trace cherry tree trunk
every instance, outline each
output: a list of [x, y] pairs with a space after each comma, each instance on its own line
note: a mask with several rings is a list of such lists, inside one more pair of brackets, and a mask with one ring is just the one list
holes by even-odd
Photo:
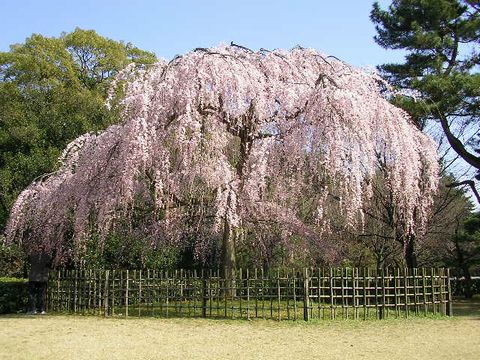
[[469, 299], [473, 297], [472, 286], [472, 280], [470, 270], [468, 266], [469, 265], [464, 265], [463, 264], [462, 269], [464, 276], [464, 292], [465, 298]]
[[415, 245], [415, 236], [413, 235], [409, 235], [405, 241], [406, 241], [405, 250], [405, 262], [407, 267], [410, 268], [416, 268], [418, 264], [417, 263], [417, 259]]
[[224, 226], [224, 230], [222, 242], [222, 263], [221, 265], [224, 279], [226, 280], [226, 287], [225, 292], [227, 296], [232, 296], [232, 297], [236, 295], [235, 287], [236, 271], [236, 259], [235, 242], [235, 238], [237, 233], [236, 229], [232, 229], [226, 220]]
[[232, 229], [229, 224], [225, 220], [224, 229], [222, 244], [222, 264], [221, 264], [224, 277], [230, 279], [235, 277], [236, 267], [235, 237], [236, 233], [235, 229]]

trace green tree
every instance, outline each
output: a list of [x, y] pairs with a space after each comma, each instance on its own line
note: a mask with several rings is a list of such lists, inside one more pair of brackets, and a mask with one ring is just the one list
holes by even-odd
[[78, 29], [70, 33], [65, 33], [57, 38], [50, 38], [35, 34], [26, 39], [25, 43], [12, 45], [9, 52], [0, 52], [0, 232], [6, 222], [12, 203], [20, 192], [37, 177], [55, 170], [58, 156], [67, 143], [83, 133], [100, 130], [119, 120], [118, 112], [108, 110], [104, 105], [110, 82], [115, 75], [128, 64], [134, 62], [138, 65], [146, 65], [156, 61], [155, 55], [139, 49], [128, 43], [119, 42], [100, 36], [95, 31]]
[[464, 278], [464, 289], [465, 297], [469, 298], [473, 297], [472, 286], [471, 268], [479, 264], [480, 264], [480, 213], [476, 213], [466, 220], [463, 224], [463, 229], [460, 231], [453, 237], [452, 242], [454, 246], [454, 250], [450, 259], [450, 263], [458, 268], [462, 271]]
[[[480, 63], [479, 43], [480, 37], [480, 8], [479, 1], [457, 0], [394, 0], [387, 10], [383, 10], [376, 1], [373, 6], [370, 17], [376, 27], [377, 33], [375, 40], [379, 45], [387, 49], [401, 49], [406, 51], [405, 62], [401, 64], [386, 64], [379, 67], [383, 75], [398, 88], [409, 91], [413, 90], [413, 96], [395, 96], [394, 102], [409, 112], [422, 130], [429, 120], [438, 121], [450, 146], [459, 156], [476, 169], [480, 171], [480, 158], [471, 146], [478, 142], [478, 136], [473, 142], [463, 141], [458, 133], [469, 126], [473, 126], [473, 131], [478, 131], [480, 112], [480, 75], [477, 70]], [[454, 185], [469, 185], [480, 203], [480, 198], [472, 179]]]

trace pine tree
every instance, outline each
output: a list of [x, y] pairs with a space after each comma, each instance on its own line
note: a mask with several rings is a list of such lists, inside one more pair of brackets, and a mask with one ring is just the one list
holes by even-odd
[[[406, 90], [411, 96], [396, 96], [394, 102], [411, 114], [420, 129], [424, 129], [428, 121], [438, 121], [450, 146], [459, 156], [476, 169], [480, 169], [480, 158], [470, 145], [478, 144], [478, 137], [469, 142], [462, 141], [458, 132], [470, 125], [471, 132], [478, 132], [480, 113], [480, 75], [478, 71], [480, 56], [478, 44], [480, 39], [480, 6], [478, 1], [456, 0], [394, 0], [387, 10], [383, 10], [377, 2], [372, 6], [371, 19], [376, 26], [377, 34], [374, 39], [379, 45], [387, 49], [400, 49], [406, 51], [405, 62], [400, 64], [385, 64], [379, 67], [382, 74], [392, 83], [402, 90]], [[455, 185], [470, 185], [480, 203], [480, 198], [471, 179]]]

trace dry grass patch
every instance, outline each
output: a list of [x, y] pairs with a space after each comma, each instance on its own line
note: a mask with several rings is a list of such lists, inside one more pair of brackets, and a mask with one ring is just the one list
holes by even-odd
[[310, 359], [314, 358], [339, 359], [475, 359], [480, 352], [480, 317], [471, 311], [462, 317], [435, 319], [396, 319], [381, 321], [331, 321], [310, 323], [296, 322], [210, 320], [204, 319], [106, 319], [98, 317], [64, 316], [49, 315], [45, 316], [0, 316], [0, 358], [11, 359], [187, 359], [224, 359], [228, 358], [247, 359]]

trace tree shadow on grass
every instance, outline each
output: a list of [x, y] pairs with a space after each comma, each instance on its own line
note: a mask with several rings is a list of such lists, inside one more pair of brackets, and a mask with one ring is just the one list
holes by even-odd
[[480, 295], [476, 295], [471, 299], [467, 299], [458, 297], [454, 299], [453, 306], [453, 315], [456, 317], [468, 317], [472, 318], [476, 320], [480, 320]]

